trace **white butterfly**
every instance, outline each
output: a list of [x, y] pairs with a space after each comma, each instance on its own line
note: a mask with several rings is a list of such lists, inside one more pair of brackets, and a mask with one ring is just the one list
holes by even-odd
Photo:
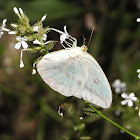
[[109, 108], [111, 104], [112, 100], [112, 94], [110, 86], [108, 81], [104, 73], [101, 68], [97, 62], [90, 54], [86, 52], [86, 46], [84, 45], [80, 47], [74, 46], [76, 47], [68, 48], [50, 53], [46, 55], [38, 62], [37, 67], [38, 72], [42, 78], [45, 83], [49, 85], [52, 89], [60, 93], [65, 96], [69, 97], [70, 96], [74, 96], [78, 98], [82, 98], [92, 103], [104, 108]]

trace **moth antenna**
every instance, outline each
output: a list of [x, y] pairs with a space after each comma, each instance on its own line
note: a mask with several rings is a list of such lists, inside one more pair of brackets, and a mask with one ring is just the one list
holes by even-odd
[[86, 40], [83, 34], [81, 34], [83, 38], [83, 45], [85, 45], [85, 42]]
[[94, 26], [91, 32], [90, 37], [88, 43], [89, 44], [87, 45], [88, 47], [91, 40], [93, 33], [93, 32], [95, 28]]

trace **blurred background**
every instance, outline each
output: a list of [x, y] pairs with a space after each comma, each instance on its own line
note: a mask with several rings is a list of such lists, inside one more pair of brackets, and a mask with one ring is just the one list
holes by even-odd
[[[84, 111], [83, 108], [87, 107], [83, 101], [74, 97], [68, 101], [65, 101], [66, 97], [54, 91], [47, 85], [43, 82], [39, 74], [31, 75], [32, 65], [37, 57], [35, 54], [31, 54], [24, 52], [23, 62], [24, 60], [25, 67], [21, 69], [19, 67], [20, 51], [15, 49], [16, 40], [14, 35], [8, 35], [6, 32], [0, 39], [0, 140], [81, 140], [132, 140], [133, 138], [94, 113]], [[73, 37], [77, 38], [79, 47], [83, 44], [83, 34], [86, 39], [86, 45], [88, 42], [92, 28], [96, 27], [94, 32], [87, 51], [98, 61], [108, 78], [111, 86], [115, 79], [119, 79], [126, 83], [127, 92], [129, 93], [134, 92], [136, 96], [140, 99], [140, 84], [137, 75], [138, 75], [137, 70], [140, 66], [140, 23], [136, 22], [136, 20], [140, 15], [140, 0], [89, 0], [23, 0], [0, 0], [0, 27], [3, 19], [7, 18], [7, 28], [10, 28], [9, 24], [17, 22], [18, 18], [13, 11], [13, 7], [22, 8], [30, 20], [31, 25], [41, 19], [41, 17], [47, 13], [47, 18], [44, 22], [44, 27], [49, 26], [63, 31], [64, 25], [67, 25], [67, 30]], [[121, 106], [122, 99], [120, 94], [116, 94], [112, 87], [113, 95], [113, 101], [111, 107], [108, 109], [104, 109], [98, 108], [103, 114], [134, 133], [140, 136], [140, 118], [138, 115], [138, 110], [133, 109], [136, 107]], [[52, 39], [59, 40], [59, 34], [52, 32], [48, 34], [48, 39]], [[63, 49], [58, 42], [52, 51]], [[64, 114], [63, 118], [57, 113], [59, 106], [61, 106], [61, 110]]]

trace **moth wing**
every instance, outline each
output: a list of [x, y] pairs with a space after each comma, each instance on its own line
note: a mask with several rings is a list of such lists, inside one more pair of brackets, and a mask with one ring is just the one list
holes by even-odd
[[81, 52], [76, 55], [70, 50], [65, 50], [62, 50], [47, 54], [43, 58], [37, 65], [37, 69], [44, 82], [48, 84], [51, 88], [65, 96], [74, 96], [78, 98], [81, 98], [104, 108], [108, 108], [110, 106], [112, 99], [112, 95], [108, 81], [102, 70], [97, 62], [90, 54], [86, 53], [81, 53]]

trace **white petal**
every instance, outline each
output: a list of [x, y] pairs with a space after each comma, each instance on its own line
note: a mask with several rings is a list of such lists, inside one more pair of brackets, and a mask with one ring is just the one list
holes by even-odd
[[127, 99], [128, 97], [129, 96], [125, 93], [122, 93], [121, 96], [122, 98]]
[[19, 37], [18, 35], [16, 38], [17, 41], [20, 41], [21, 39], [20, 35]]
[[136, 105], [135, 110], [138, 110], [138, 106], [137, 107]]
[[22, 43], [22, 47], [25, 49], [28, 48], [28, 44], [24, 41], [20, 42]]
[[14, 31], [9, 31], [8, 34], [16, 34], [16, 32]]
[[45, 34], [42, 35], [42, 40], [46, 41], [47, 37], [47, 35]]
[[135, 95], [133, 92], [129, 94], [129, 98], [136, 96]]
[[27, 41], [29, 39], [27, 37], [23, 37], [21, 38], [23, 41]]
[[36, 70], [34, 68], [32, 71], [33, 76], [35, 73], [36, 75]]
[[33, 41], [33, 44], [42, 44], [36, 39], [37, 40]]
[[21, 15], [24, 15], [23, 11], [20, 7], [19, 10], [19, 11]]
[[46, 14], [41, 18], [41, 22], [43, 22], [46, 18], [47, 14]]
[[140, 18], [136, 18], [138, 19], [135, 21], [140, 22]]
[[20, 68], [23, 68], [24, 66], [24, 65], [23, 61], [20, 61]]
[[64, 29], [65, 34], [69, 34], [68, 33], [66, 29], [66, 26], [65, 24]]
[[126, 87], [126, 83], [122, 82], [124, 83], [121, 83], [121, 88], [125, 88]]
[[129, 100], [124, 100], [120, 103], [123, 105], [125, 105], [128, 101]]
[[5, 26], [7, 19], [4, 19], [3, 22], [4, 27]]
[[16, 15], [17, 14], [21, 19], [21, 17], [17, 8], [15, 6], [13, 9]]
[[128, 106], [131, 107], [133, 106], [133, 104], [132, 100], [129, 100], [128, 102]]
[[18, 42], [15, 46], [16, 49], [19, 49], [21, 46], [21, 42]]
[[138, 78], [140, 78], [140, 72], [138, 75]]
[[65, 40], [66, 38], [67, 40], [67, 36], [65, 34], [61, 34], [63, 35], [60, 35], [60, 40], [62, 44]]
[[116, 86], [115, 91], [117, 94], [121, 92], [121, 90], [118, 86], [117, 88]]
[[137, 69], [137, 73], [140, 73], [140, 69]]
[[137, 97], [132, 97], [131, 100], [136, 101], [137, 99]]
[[38, 32], [39, 27], [38, 26], [34, 26], [36, 27], [33, 27], [33, 31], [36, 32]]
[[120, 87], [121, 83], [122, 82], [118, 79], [117, 79], [113, 82], [112, 87], [116, 88], [114, 87]]
[[0, 39], [1, 37], [4, 33], [1, 31], [0, 32]]
[[3, 28], [3, 31], [5, 31], [9, 32], [10, 30], [6, 28]]

